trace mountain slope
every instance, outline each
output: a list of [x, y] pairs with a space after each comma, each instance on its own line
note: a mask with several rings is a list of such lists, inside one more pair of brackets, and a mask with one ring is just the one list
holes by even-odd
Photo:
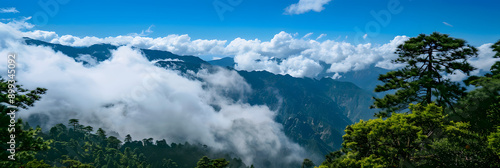
[[235, 64], [234, 59], [230, 57], [225, 57], [221, 59], [208, 61], [209, 64], [223, 67], [227, 67], [234, 68]]

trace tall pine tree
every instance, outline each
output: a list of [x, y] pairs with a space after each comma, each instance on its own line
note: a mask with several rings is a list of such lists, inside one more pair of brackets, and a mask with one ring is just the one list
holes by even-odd
[[404, 68], [390, 72], [379, 76], [379, 80], [385, 83], [376, 87], [375, 92], [382, 92], [395, 90], [395, 94], [388, 94], [382, 98], [375, 98], [375, 103], [370, 107], [383, 109], [375, 116], [380, 117], [386, 117], [393, 113], [407, 108], [409, 103], [416, 103], [429, 104], [435, 101], [439, 106], [448, 107], [455, 101], [465, 93], [465, 88], [445, 77], [445, 75], [460, 72], [469, 75], [469, 73], [475, 69], [466, 61], [472, 57], [476, 57], [478, 50], [474, 47], [467, 44], [464, 40], [451, 37], [445, 34], [435, 32], [429, 35], [422, 34], [416, 37], [411, 38], [403, 44], [398, 47], [395, 53], [400, 56], [396, 59], [392, 63], [401, 64], [407, 64]]

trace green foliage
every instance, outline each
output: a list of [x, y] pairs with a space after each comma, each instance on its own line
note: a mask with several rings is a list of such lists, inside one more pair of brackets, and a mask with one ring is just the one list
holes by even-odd
[[62, 164], [67, 168], [93, 168], [95, 167], [90, 164], [84, 164], [77, 160], [69, 159], [69, 157], [65, 156], [66, 159], [64, 160], [62, 160]]
[[468, 93], [468, 95], [462, 98], [455, 106], [457, 110], [454, 112], [450, 112], [450, 119], [458, 121], [470, 122], [472, 130], [481, 134], [484, 135], [496, 130], [495, 125], [498, 125], [500, 122], [500, 74], [496, 74], [489, 77], [485, 76], [469, 81], [470, 84], [474, 84], [476, 87], [476, 89]]
[[47, 165], [43, 160], [39, 160], [35, 159], [31, 161], [29, 161], [26, 165], [26, 167], [33, 168], [52, 168], [52, 165], [51, 167], [48, 163]]
[[97, 131], [97, 134], [100, 138], [105, 139], [106, 137], [106, 132], [101, 128], [100, 127]]
[[500, 157], [500, 127], [497, 127], [497, 131], [492, 133], [488, 136], [488, 147], [492, 149], [496, 154], [496, 155]]
[[343, 152], [348, 153], [346, 161], [355, 162], [350, 159], [355, 159], [359, 161], [352, 164], [361, 166], [366, 163], [370, 163], [370, 165], [398, 165], [406, 161], [414, 159], [413, 153], [420, 149], [425, 142], [429, 141], [430, 136], [440, 133], [444, 127], [442, 109], [434, 104], [425, 107], [419, 104], [410, 106], [412, 110], [412, 114], [395, 114], [385, 120], [381, 119], [376, 119], [362, 122], [346, 127], [346, 135], [344, 135]]
[[108, 137], [106, 141], [107, 141], [108, 147], [111, 148], [118, 149], [120, 147], [121, 141], [117, 138], [115, 136], [111, 136], [109, 137]]
[[314, 163], [310, 160], [306, 158], [306, 160], [305, 158], [302, 164], [301, 168], [313, 168], [314, 167]]
[[376, 98], [372, 108], [379, 108], [383, 110], [375, 116], [382, 117], [387, 117], [393, 113], [405, 109], [409, 103], [421, 103], [425, 105], [435, 101], [439, 106], [448, 107], [452, 107], [452, 103], [464, 95], [465, 89], [457, 83], [442, 77], [445, 73], [449, 74], [458, 71], [468, 74], [475, 69], [467, 61], [469, 58], [477, 56], [477, 49], [469, 45], [463, 40], [450, 37], [448, 35], [435, 32], [429, 35], [422, 34], [416, 37], [411, 38], [397, 48], [396, 53], [400, 56], [392, 63], [406, 64], [405, 68], [389, 72], [386, 74], [380, 75], [379, 80], [385, 84], [377, 86], [375, 92], [383, 92], [391, 90], [395, 90], [395, 94], [388, 94], [382, 98]]
[[[0, 110], [3, 114], [0, 114], [0, 137], [0, 146], [2, 151], [0, 151], [0, 167], [19, 167], [26, 164], [33, 159], [37, 151], [43, 150], [47, 149], [51, 141], [45, 141], [37, 135], [41, 132], [40, 128], [34, 129], [30, 127], [25, 127], [21, 119], [16, 120], [11, 118], [11, 116], [7, 114], [9, 113], [17, 114], [17, 112], [20, 108], [25, 109], [34, 105], [35, 102], [41, 98], [40, 95], [45, 93], [47, 89], [37, 88], [34, 90], [28, 90], [23, 88], [19, 85], [15, 85], [15, 82], [11, 80], [8, 81], [0, 77]], [[15, 157], [11, 158], [16, 160], [14, 161], [8, 158], [13, 155], [6, 149], [11, 149], [9, 144], [5, 143], [10, 141], [15, 140]], [[10, 88], [18, 91], [11, 94], [15, 96], [14, 102], [9, 101], [9, 90]], [[8, 108], [6, 104], [17, 106], [17, 108]], [[33, 162], [30, 164], [38, 164]], [[12, 135], [14, 138], [10, 139]], [[12, 124], [12, 127], [8, 126]]]
[[165, 168], [176, 168], [178, 167], [177, 163], [172, 160], [173, 159], [170, 159], [166, 160], [168, 159], [163, 159], [162, 162], [163, 164], [161, 165]]
[[338, 152], [327, 155], [326, 159], [323, 165], [330, 167], [406, 167], [412, 166], [417, 167], [460, 167], [489, 166], [492, 162], [492, 151], [483, 147], [486, 145], [479, 134], [469, 131], [469, 124], [462, 122], [447, 121], [442, 109], [434, 104], [429, 104], [425, 106], [418, 104], [416, 105], [409, 105], [412, 113], [406, 114], [395, 114], [384, 120], [379, 118], [374, 120], [364, 121], [347, 127], [342, 150], [342, 153]]
[[208, 158], [207, 156], [203, 156], [197, 163], [197, 164], [196, 168], [224, 168], [228, 166], [229, 165], [229, 161], [224, 160], [226, 159], [220, 158], [222, 159], [217, 159], [213, 160]]
[[[456, 113], [451, 113], [451, 118], [454, 120], [458, 120], [471, 123], [472, 130], [481, 134], [484, 136], [496, 130], [496, 125], [499, 125], [500, 121], [500, 61], [497, 61], [491, 68], [491, 73], [488, 73], [481, 77], [473, 76], [464, 81], [468, 85], [472, 85], [476, 87], [476, 89], [468, 93], [469, 94], [456, 104], [457, 108]], [[493, 56], [496, 58], [500, 58], [500, 40], [492, 46], [493, 51], [498, 52]]]
[[86, 132], [88, 134], [93, 131], [93, 127], [89, 126], [86, 126], [85, 128], [84, 126], [82, 130]]
[[211, 166], [211, 161], [207, 156], [203, 156], [197, 163], [197, 164], [196, 168], [210, 168]]

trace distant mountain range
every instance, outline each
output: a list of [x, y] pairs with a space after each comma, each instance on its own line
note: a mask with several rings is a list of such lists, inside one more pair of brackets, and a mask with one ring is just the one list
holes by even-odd
[[[345, 127], [361, 119], [366, 120], [372, 118], [376, 111], [368, 108], [374, 102], [372, 98], [375, 94], [371, 91], [377, 83], [378, 74], [387, 72], [387, 70], [376, 68], [372, 68], [368, 70], [352, 72], [342, 74], [343, 78], [336, 80], [329, 78], [316, 79], [306, 78], [297, 78], [287, 75], [279, 75], [264, 71], [237, 71], [251, 87], [252, 91], [246, 100], [241, 100], [253, 105], [266, 105], [278, 112], [275, 120], [282, 124], [286, 135], [291, 139], [321, 157], [330, 152], [340, 148]], [[196, 72], [203, 68], [221, 67], [234, 70], [235, 61], [229, 57], [207, 62], [195, 56], [180, 56], [167, 51], [140, 49], [150, 61], [157, 60], [156, 65], [160, 67], [175, 69], [185, 73], [189, 70]], [[25, 44], [47, 46], [63, 53], [86, 65], [93, 64], [92, 60], [102, 61], [108, 59], [111, 55], [110, 50], [117, 49], [117, 46], [106, 44], [98, 44], [87, 47], [72, 47], [25, 38]], [[93, 59], [82, 59], [85, 55]]]
[[233, 58], [231, 57], [223, 57], [225, 58], [220, 58], [222, 59], [207, 61], [212, 65], [214, 65], [223, 67], [227, 67], [234, 68], [234, 67], [236, 64]]
[[[344, 73], [339, 73], [340, 77], [333, 79], [337, 81], [342, 81], [349, 82], [353, 83], [359, 87], [366, 90], [366, 91], [373, 92], [376, 86], [382, 84], [382, 82], [378, 80], [379, 74], [385, 74], [391, 70], [389, 70], [373, 66], [364, 69], [355, 71], [351, 71]], [[225, 57], [221, 59], [208, 61], [211, 65], [215, 65], [223, 67], [229, 67], [233, 68], [236, 64], [232, 57]], [[318, 75], [317, 79], [335, 76], [333, 75], [336, 73], [326, 72], [327, 68], [323, 72]], [[329, 67], [332, 65], [322, 62], [322, 67]]]

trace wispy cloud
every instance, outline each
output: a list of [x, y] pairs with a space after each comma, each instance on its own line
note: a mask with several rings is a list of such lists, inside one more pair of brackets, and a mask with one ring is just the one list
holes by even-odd
[[[11, 19], [9, 20], [11, 21], [6, 24], [14, 28], [20, 30], [31, 29], [36, 26], [28, 22], [26, 22], [32, 18], [31, 16], [27, 17], [20, 17], [20, 19]], [[9, 21], [8, 19], [7, 21]]]
[[142, 32], [140, 33], [131, 33], [127, 35], [131, 36], [147, 36], [152, 33], [153, 33], [152, 28], [155, 26], [153, 25], [152, 25], [148, 27], [148, 29], [140, 31]]
[[326, 34], [322, 34], [320, 35], [315, 39], [318, 40], [328, 35]]
[[454, 26], [446, 22], [443, 22], [443, 24], [450, 27], [454, 27]]
[[150, 29], [155, 26], [154, 25], [150, 25], [152, 26], [149, 26], [147, 30], [144, 32], [148, 33], [152, 33], [153, 31]]
[[307, 34], [302, 38], [309, 38], [313, 33], [312, 32]]
[[298, 14], [302, 14], [310, 11], [321, 12], [323, 9], [324, 11], [324, 5], [328, 4], [331, 0], [299, 0], [299, 2], [291, 5], [286, 8], [284, 14], [291, 15]]
[[16, 8], [12, 7], [8, 8], [0, 8], [0, 13], [19, 13], [19, 12]]

